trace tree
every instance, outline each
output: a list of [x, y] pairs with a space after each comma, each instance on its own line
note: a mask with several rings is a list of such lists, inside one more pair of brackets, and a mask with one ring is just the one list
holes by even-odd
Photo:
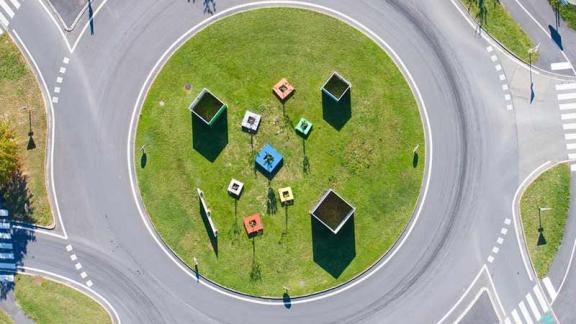
[[0, 121], [0, 187], [4, 186], [9, 180], [12, 174], [17, 171], [19, 166], [18, 155], [18, 150], [13, 131], [5, 121]]

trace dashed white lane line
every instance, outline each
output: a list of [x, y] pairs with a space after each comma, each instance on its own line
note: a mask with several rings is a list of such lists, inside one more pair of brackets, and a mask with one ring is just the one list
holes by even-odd
[[506, 235], [508, 231], [508, 229], [506, 228], [502, 228], [500, 232], [502, 235]]
[[493, 247], [492, 251], [495, 255], [496, 254], [499, 252], [499, 248], [495, 246], [496, 247]]
[[494, 261], [494, 257], [491, 255], [490, 254], [487, 258], [487, 260], [490, 264], [491, 263]]
[[63, 78], [61, 77], [57, 77], [56, 80], [57, 83], [62, 83], [63, 82]]
[[81, 272], [83, 273], [80, 273], [81, 278], [84, 279], [87, 277], [87, 273], [85, 272]]
[[571, 100], [576, 99], [576, 93], [563, 93], [561, 94], [557, 94], [557, 99], [560, 100]]
[[576, 83], [565, 83], [563, 84], [556, 84], [555, 87], [557, 91], [568, 90], [576, 90]]
[[496, 55], [493, 55], [489, 58], [491, 58], [492, 62], [496, 62], [498, 59]]
[[493, 47], [491, 46], [487, 46], [486, 49], [489, 53], [493, 51]]
[[504, 221], [504, 222], [506, 225], [510, 225], [511, 223], [511, 219], [510, 218], [506, 218]]
[[511, 312], [511, 313], [515, 323], [518, 324], [522, 324], [522, 322], [518, 313], [515, 309]]
[[60, 67], [59, 72], [59, 73], [64, 74], [66, 73], [66, 68], [64, 67]]
[[509, 94], [505, 94], [504, 98], [505, 98], [506, 101], [510, 101], [511, 99], [511, 95]]
[[496, 72], [497, 71], [501, 71], [502, 70], [502, 66], [499, 64], [497, 65], [495, 65]]
[[89, 281], [86, 281], [86, 285], [89, 287], [92, 287], [93, 284], [91, 280], [87, 280]]
[[560, 70], [571, 69], [572, 67], [572, 65], [568, 62], [558, 62], [556, 63], [552, 63], [551, 66], [551, 70], [556, 71], [556, 70]]
[[549, 309], [547, 304], [537, 284], [533, 288], [534, 294], [536, 295], [536, 299], [537, 299], [540, 306], [544, 312], [548, 312]]
[[20, 4], [18, 0], [10, 0], [10, 1], [15, 8], [18, 9], [20, 8]]
[[510, 104], [509, 104], [505, 107], [507, 107], [507, 110], [512, 110], [513, 108], [514, 107]]
[[526, 299], [528, 303], [528, 305], [534, 316], [537, 322], [542, 317], [541, 314], [538, 309], [531, 294], [529, 292], [526, 296]]
[[504, 74], [500, 74], [499, 77], [500, 81], [502, 81], [506, 80], [506, 76]]
[[54, 103], [58, 103], [59, 102], [59, 98], [57, 97], [52, 97], [52, 102]]
[[576, 129], [576, 123], [570, 123], [568, 124], [563, 124], [563, 129], [566, 130], [572, 130]]
[[507, 91], [509, 88], [508, 84], [502, 84], [502, 90]]
[[73, 255], [70, 255], [70, 259], [73, 261], [76, 261], [77, 260], [77, 256], [75, 254], [71, 254]]
[[545, 277], [542, 281], [551, 300], [553, 301], [556, 299], [557, 295], [557, 293], [552, 284], [549, 278], [550, 277]]
[[576, 119], [576, 113], [567, 113], [565, 114], [561, 114], [561, 119], [564, 120], [569, 120]]
[[13, 18], [15, 14], [11, 7], [3, 0], [0, 0], [0, 7], [7, 13], [10, 18]]
[[519, 308], [527, 324], [533, 324], [533, 322], [523, 301], [522, 300], [519, 304]]
[[559, 104], [560, 111], [561, 110], [571, 110], [576, 109], [576, 103], [565, 103], [563, 104]]
[[502, 237], [498, 237], [497, 242], [499, 245], [502, 245], [504, 240]]
[[56, 94], [60, 93], [61, 89], [60, 87], [54, 87], [54, 93], [58, 93]]
[[76, 263], [75, 265], [75, 269], [78, 270], [80, 270], [82, 267], [81, 263]]
[[63, 60], [63, 64], [69, 64], [70, 60], [68, 57], [64, 57]]
[[68, 244], [66, 247], [66, 251], [69, 252], [73, 250], [73, 249], [72, 245]]

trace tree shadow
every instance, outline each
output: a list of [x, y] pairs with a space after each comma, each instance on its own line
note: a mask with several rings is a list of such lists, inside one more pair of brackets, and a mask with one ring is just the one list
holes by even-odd
[[551, 38], [562, 51], [563, 49], [562, 38], [557, 29], [554, 27], [550, 25], [548, 25], [549, 30], [550, 32], [550, 36]]
[[352, 116], [351, 105], [351, 95], [352, 89], [349, 89], [345, 95], [338, 101], [337, 101], [322, 90], [322, 105], [323, 119], [334, 128], [339, 131], [341, 130]]
[[205, 124], [198, 116], [191, 112], [192, 126], [193, 148], [208, 160], [214, 162], [228, 143], [228, 127], [227, 108], [212, 126]]
[[208, 216], [202, 207], [202, 204], [199, 198], [199, 212], [200, 214], [211, 244], [213, 250], [217, 258], [218, 256], [218, 240], [217, 236], [215, 236], [212, 230], [212, 228], [208, 219]]
[[277, 201], [275, 191], [270, 187], [268, 188], [267, 199], [267, 214], [275, 214], [277, 211]]
[[318, 221], [315, 217], [311, 217], [312, 238], [313, 248], [313, 258], [316, 263], [335, 278], [338, 278], [341, 274], [355, 257], [356, 253], [355, 246], [355, 231], [354, 216], [352, 216], [336, 235], [324, 225]]
[[30, 225], [23, 225], [17, 228], [12, 226], [12, 221], [16, 220], [30, 222], [34, 211], [31, 201], [32, 196], [27, 187], [27, 178], [19, 170], [14, 172], [9, 182], [0, 187], [0, 208], [9, 210], [10, 218], [0, 217], [0, 234], [0, 252], [4, 254], [4, 258], [1, 263], [0, 272], [0, 299], [4, 300], [7, 296], [14, 288], [14, 284], [13, 280], [6, 280], [7, 276], [12, 276], [15, 274], [17, 267], [23, 265], [23, 261], [28, 251], [28, 244], [36, 240], [35, 233], [29, 229], [34, 227]]

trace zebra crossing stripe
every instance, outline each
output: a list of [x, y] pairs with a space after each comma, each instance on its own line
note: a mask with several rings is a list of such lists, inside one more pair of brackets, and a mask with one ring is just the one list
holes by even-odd
[[562, 110], [571, 110], [576, 109], [576, 103], [565, 103], [563, 104], [559, 104], [559, 109]]
[[0, 0], [0, 7], [7, 13], [10, 18], [13, 18], [15, 14], [13, 10], [8, 5], [5, 1], [6, 0]]
[[3, 269], [7, 269], [14, 270], [16, 269], [16, 265], [13, 263], [0, 263], [0, 268]]
[[529, 292], [526, 296], [526, 299], [531, 310], [537, 322], [542, 317], [541, 314], [538, 309], [531, 294]]
[[553, 301], [556, 299], [557, 295], [557, 293], [552, 284], [549, 278], [550, 277], [545, 277], [542, 281], [546, 289], [551, 300]]
[[523, 316], [526, 321], [527, 324], [533, 324], [533, 322], [523, 301], [522, 300], [519, 304], [519, 307], [521, 312]]
[[571, 100], [576, 99], [576, 93], [564, 93], [562, 94], [558, 94], [557, 97], [558, 100]]
[[13, 248], [13, 244], [11, 243], [0, 243], [0, 249], [8, 250], [12, 250]]
[[511, 313], [514, 320], [515, 324], [522, 324], [521, 318], [520, 317], [517, 311], [516, 310], [515, 308]]
[[4, 27], [8, 27], [9, 26], [9, 22], [7, 18], [0, 12], [0, 22]]
[[0, 259], [14, 259], [14, 254], [12, 253], [0, 253]]
[[545, 313], [548, 312], [549, 309], [547, 304], [544, 298], [542, 293], [539, 288], [536, 284], [533, 288], [534, 293], [539, 304], [542, 309]]
[[566, 83], [564, 84], [556, 84], [555, 87], [557, 91], [568, 90], [576, 90], [576, 83]]
[[20, 4], [18, 0], [9, 0], [16, 9], [19, 9], [20, 8]]

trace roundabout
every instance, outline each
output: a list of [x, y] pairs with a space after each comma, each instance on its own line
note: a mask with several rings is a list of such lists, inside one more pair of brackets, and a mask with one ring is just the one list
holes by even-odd
[[[287, 287], [292, 296], [305, 295], [334, 287], [355, 277], [375, 263], [392, 247], [403, 232], [414, 211], [422, 185], [425, 166], [425, 138], [418, 107], [408, 85], [394, 63], [378, 45], [355, 29], [331, 17], [302, 9], [270, 8], [240, 13], [218, 21], [199, 32], [176, 51], [157, 75], [149, 90], [140, 115], [135, 146], [143, 150], [135, 158], [139, 189], [148, 214], [164, 242], [189, 266], [203, 276], [227, 288], [247, 294], [265, 296], [280, 296]], [[312, 209], [329, 188], [355, 207], [355, 212], [335, 233], [311, 216]], [[203, 89], [207, 89], [226, 107], [210, 118], [201, 118], [188, 108]], [[344, 106], [334, 101], [320, 89], [326, 84], [337, 90], [328, 80], [335, 72], [352, 85]], [[260, 150], [270, 144], [282, 157], [282, 163], [273, 174], [266, 174], [256, 167]], [[242, 218], [257, 213], [261, 214], [264, 229], [261, 235], [249, 238], [242, 227]], [[272, 86], [285, 77], [295, 90], [289, 98], [281, 100], [272, 93]], [[247, 132], [241, 126], [247, 110], [261, 117], [257, 131]], [[233, 178], [242, 183], [244, 189], [236, 199], [226, 191]], [[282, 204], [282, 189], [289, 187], [293, 193], [293, 204]], [[196, 189], [202, 190], [209, 213], [201, 207]]]

